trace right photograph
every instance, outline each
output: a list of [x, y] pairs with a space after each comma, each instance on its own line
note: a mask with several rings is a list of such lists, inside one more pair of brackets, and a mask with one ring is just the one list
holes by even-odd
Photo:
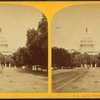
[[100, 92], [100, 5], [98, 4], [83, 4], [79, 5], [76, 5], [64, 8], [59, 11], [54, 17], [52, 23], [52, 69], [52, 89], [53, 93], [80, 93], [84, 92], [88, 93], [95, 92]]

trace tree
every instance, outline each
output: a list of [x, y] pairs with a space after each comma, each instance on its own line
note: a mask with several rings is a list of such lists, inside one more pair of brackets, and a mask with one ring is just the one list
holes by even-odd
[[36, 41], [38, 34], [38, 32], [34, 29], [29, 29], [27, 32], [27, 42], [26, 43], [27, 53], [29, 57], [29, 61], [28, 65], [30, 65], [31, 66], [36, 64], [36, 55], [37, 57], [36, 52]]
[[27, 43], [26, 44], [28, 55], [30, 59], [30, 64], [33, 65], [39, 65], [43, 68], [47, 68], [45, 69], [49, 68], [47, 67], [48, 63], [48, 33], [47, 29], [48, 31], [47, 26], [47, 20], [44, 15], [43, 17], [39, 23], [38, 28], [37, 30], [33, 29], [29, 29], [27, 32]]
[[80, 52], [74, 51], [76, 52], [72, 53], [73, 57], [73, 63], [74, 67], [77, 66], [75, 67], [80, 67], [81, 65], [82, 64], [83, 64], [84, 59], [82, 54]]
[[34, 28], [30, 29], [27, 30], [27, 36], [26, 47], [20, 48], [13, 54], [13, 59], [14, 63], [18, 66], [28, 65], [28, 67], [33, 68], [31, 67], [36, 65], [42, 68], [43, 69], [48, 69], [48, 65], [47, 67], [48, 63], [48, 33], [47, 24], [47, 20], [45, 16], [43, 16], [39, 23], [38, 28], [35, 30]]
[[100, 54], [99, 52], [97, 56], [96, 54], [97, 60], [98, 63], [97, 63], [100, 68]]
[[84, 55], [85, 63], [85, 64], [90, 65], [91, 63], [90, 55], [89, 55], [86, 53], [82, 54]]
[[20, 48], [17, 50], [18, 51], [14, 53], [12, 57], [13, 59], [14, 64], [19, 67], [21, 67], [28, 64], [29, 59], [28, 58], [27, 51], [26, 53], [26, 48], [24, 47]]
[[4, 55], [0, 53], [0, 62], [3, 66], [5, 63], [5, 59]]
[[66, 68], [70, 66], [71, 64], [71, 57], [67, 50], [66, 50], [62, 48], [53, 47], [52, 50], [52, 63], [53, 67], [56, 67], [61, 69], [61, 67], [65, 67]]
[[40, 22], [39, 21], [38, 29], [37, 30], [39, 34], [37, 42], [38, 46], [41, 51], [40, 53], [42, 54], [39, 56], [40, 60], [41, 63], [40, 63], [42, 66], [43, 67], [47, 69], [48, 69], [48, 27], [47, 18], [43, 15], [42, 14], [42, 18]]
[[12, 59], [12, 55], [4, 55], [4, 61], [5, 59], [4, 63], [1, 64], [5, 64], [6, 62], [7, 66], [9, 66], [10, 63], [12, 67], [13, 60]]

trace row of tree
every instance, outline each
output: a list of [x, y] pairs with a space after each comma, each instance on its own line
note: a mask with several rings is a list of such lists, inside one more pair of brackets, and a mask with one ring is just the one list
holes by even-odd
[[0, 65], [3, 66], [10, 66], [8, 65], [13, 64], [13, 62], [12, 55], [4, 55], [0, 53]]
[[100, 53], [97, 55], [88, 55], [87, 53], [81, 54], [81, 53], [76, 51], [72, 53], [68, 52], [68, 50], [63, 49], [65, 48], [60, 48], [54, 47], [52, 49], [52, 64], [53, 68], [58, 68], [56, 69], [63, 68], [68, 68], [81, 67], [83, 65], [84, 66], [85, 65], [92, 66], [90, 65], [94, 66], [97, 65], [95, 66], [100, 66]]
[[24, 66], [30, 68], [32, 68], [34, 65], [37, 69], [38, 71], [38, 68], [41, 68], [41, 71], [45, 69], [47, 70], [48, 68], [48, 31], [47, 24], [47, 20], [45, 16], [43, 16], [40, 22], [39, 22], [37, 30], [33, 29], [35, 28], [31, 29], [28, 29], [27, 32], [27, 36], [26, 47], [21, 47], [14, 53], [13, 53], [12, 57], [13, 61], [13, 65], [17, 65], [15, 66], [20, 67]]

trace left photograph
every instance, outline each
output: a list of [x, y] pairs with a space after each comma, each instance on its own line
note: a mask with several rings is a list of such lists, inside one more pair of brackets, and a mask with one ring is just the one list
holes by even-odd
[[46, 16], [41, 12], [35, 8], [28, 6], [13, 4], [0, 4], [0, 93], [47, 93], [48, 91], [48, 24]]

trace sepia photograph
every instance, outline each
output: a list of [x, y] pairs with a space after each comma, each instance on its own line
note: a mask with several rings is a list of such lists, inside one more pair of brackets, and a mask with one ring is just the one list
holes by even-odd
[[53, 19], [52, 24], [52, 41], [51, 39], [52, 45], [52, 89], [53, 93], [99, 93], [100, 91], [100, 5], [98, 4], [78, 4], [80, 5], [75, 5], [68, 7], [66, 7], [57, 12]]
[[47, 19], [45, 15], [37, 9], [30, 6], [21, 5], [15, 4], [0, 4], [0, 93], [47, 93], [48, 91], [48, 27]]

